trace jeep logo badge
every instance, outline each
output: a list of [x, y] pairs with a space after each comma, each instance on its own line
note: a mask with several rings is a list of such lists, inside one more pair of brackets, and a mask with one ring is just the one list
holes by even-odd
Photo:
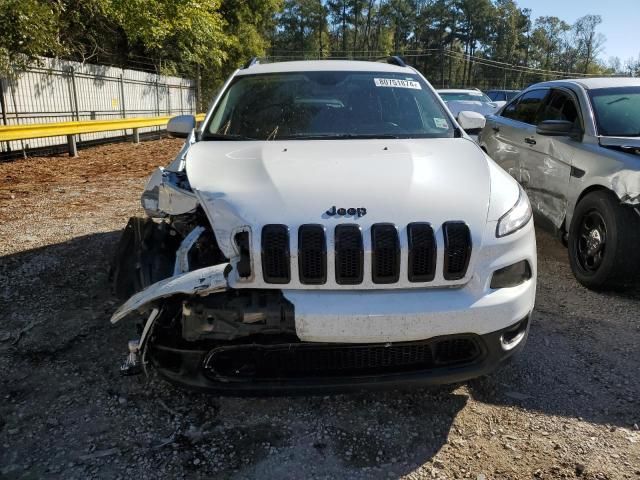
[[332, 216], [336, 215], [341, 216], [347, 216], [345, 215], [361, 217], [367, 214], [367, 209], [363, 207], [353, 208], [354, 207], [346, 208], [338, 208], [335, 206], [333, 206], [327, 210], [326, 213], [328, 216]]

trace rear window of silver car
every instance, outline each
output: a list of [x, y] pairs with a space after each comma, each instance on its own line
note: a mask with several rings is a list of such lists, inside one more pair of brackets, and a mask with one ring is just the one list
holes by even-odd
[[203, 140], [215, 139], [270, 140], [303, 139], [386, 138], [437, 138], [454, 136], [454, 128], [447, 114], [426, 83], [417, 75], [386, 72], [369, 72], [322, 71], [245, 75], [237, 76], [217, 104], [209, 123], [204, 129]]
[[477, 101], [485, 103], [491, 102], [492, 100], [482, 92], [438, 92], [441, 97], [444, 101]]

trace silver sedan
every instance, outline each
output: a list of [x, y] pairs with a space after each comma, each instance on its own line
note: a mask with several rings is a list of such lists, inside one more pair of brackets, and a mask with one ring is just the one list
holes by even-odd
[[640, 78], [593, 78], [585, 79], [551, 81], [531, 86], [495, 114], [487, 116], [486, 124], [479, 136], [479, 144], [491, 157], [523, 185], [539, 220], [556, 230], [567, 245], [573, 273], [582, 284], [593, 289], [611, 288], [638, 280], [640, 269]]

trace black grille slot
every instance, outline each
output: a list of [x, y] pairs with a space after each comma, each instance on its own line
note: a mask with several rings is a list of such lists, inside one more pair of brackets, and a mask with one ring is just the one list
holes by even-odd
[[326, 259], [326, 241], [324, 228], [320, 225], [303, 225], [299, 228], [298, 235], [298, 261], [300, 282], [304, 284], [322, 284], [326, 283], [327, 266]]
[[220, 348], [213, 350], [205, 361], [205, 372], [218, 378], [222, 377], [254, 380], [275, 380], [289, 378], [333, 378], [366, 375], [378, 375], [425, 371], [452, 365], [471, 364], [481, 359], [482, 352], [474, 337], [468, 336], [461, 336], [452, 338], [392, 344], [326, 344], [292, 343], [277, 345], [240, 345]]
[[470, 232], [468, 226], [462, 222], [446, 222], [443, 226], [445, 245], [444, 270], [443, 274], [446, 280], [459, 280], [465, 276], [472, 250]]
[[362, 283], [363, 277], [363, 242], [359, 225], [338, 225], [335, 229], [335, 274], [337, 283], [343, 285], [350, 285]]
[[245, 231], [244, 232], [240, 232], [235, 235], [235, 241], [240, 253], [240, 259], [236, 266], [239, 277], [246, 278], [251, 277], [250, 241], [249, 238], [249, 233]]
[[408, 259], [408, 279], [412, 282], [425, 282], [432, 281], [435, 275], [436, 255], [436, 241], [432, 227], [427, 223], [420, 223], [417, 222], [409, 224], [407, 228], [409, 254]]
[[284, 225], [270, 224], [272, 225], [265, 225], [262, 230], [262, 266], [264, 281], [268, 283], [283, 284], [289, 283], [290, 279], [290, 259], [289, 236], [288, 227]]
[[372, 279], [374, 283], [385, 284], [398, 282], [399, 278], [400, 262], [400, 248], [398, 234], [396, 227], [391, 224], [374, 224], [371, 229], [372, 247]]

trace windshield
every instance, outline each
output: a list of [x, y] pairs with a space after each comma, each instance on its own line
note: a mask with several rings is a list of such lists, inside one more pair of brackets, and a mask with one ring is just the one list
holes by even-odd
[[492, 100], [483, 93], [478, 91], [460, 92], [441, 92], [440, 90], [439, 94], [444, 101], [477, 101], [485, 103], [490, 102]]
[[631, 87], [618, 87], [589, 90], [589, 94], [595, 115], [599, 135], [606, 136], [633, 137], [640, 136], [640, 86], [635, 86]]
[[507, 102], [515, 98], [520, 92], [521, 91], [506, 91]]
[[203, 139], [275, 140], [315, 138], [324, 139], [362, 138], [423, 138], [454, 137], [454, 130], [448, 116], [424, 81], [417, 75], [382, 72], [359, 72], [324, 71], [320, 72], [297, 72], [238, 76], [220, 99], [203, 134]]

